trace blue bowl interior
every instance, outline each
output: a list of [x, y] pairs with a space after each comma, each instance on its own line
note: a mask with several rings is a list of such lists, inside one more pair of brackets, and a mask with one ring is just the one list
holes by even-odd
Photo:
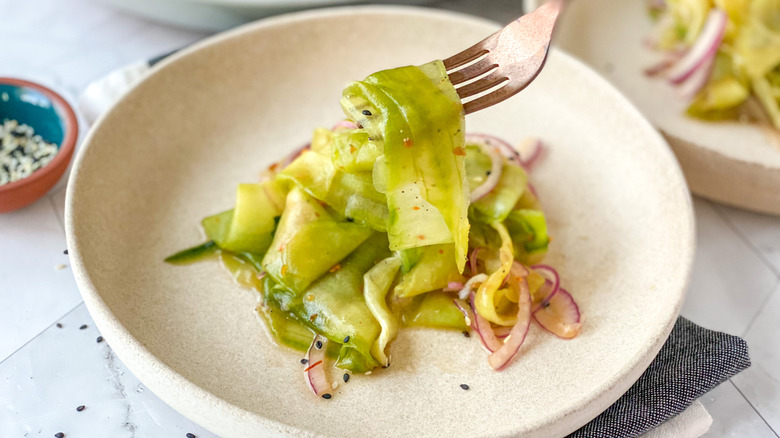
[[65, 121], [60, 115], [56, 106], [51, 99], [36, 89], [24, 86], [9, 85], [0, 83], [0, 122], [10, 119], [16, 120], [21, 124], [26, 124], [32, 127], [37, 135], [41, 136], [45, 141], [56, 144], [59, 149], [65, 135]]

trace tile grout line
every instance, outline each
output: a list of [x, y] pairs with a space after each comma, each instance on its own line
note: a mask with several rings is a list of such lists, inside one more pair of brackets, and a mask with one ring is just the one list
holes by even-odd
[[721, 218], [740, 238], [763, 263], [766, 266], [772, 271], [779, 280], [780, 278], [780, 271], [767, 259], [763, 253], [756, 248], [753, 244], [730, 219], [723, 211], [721, 206], [713, 202], [709, 201], [715, 211]]
[[729, 381], [744, 399], [762, 420], [776, 437], [780, 438], [780, 436], [772, 427], [763, 416], [755, 407], [752, 402], [748, 399], [736, 384], [730, 377]]
[[78, 304], [68, 311], [54, 320], [50, 325], [46, 327], [27, 341], [22, 345], [6, 357], [0, 360], [0, 365], [12, 357], [21, 350], [40, 336], [45, 332], [51, 328], [56, 325], [56, 323], [66, 317], [72, 313], [85, 303], [81, 300]]
[[744, 338], [751, 329], [752, 329], [753, 325], [769, 302], [776, 294], [780, 293], [780, 280], [774, 284], [771, 291], [761, 304], [758, 309], [752, 317], [750, 321], [743, 332], [740, 336]]

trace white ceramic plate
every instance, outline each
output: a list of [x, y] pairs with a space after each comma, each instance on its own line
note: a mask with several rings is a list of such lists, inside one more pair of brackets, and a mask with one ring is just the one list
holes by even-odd
[[573, 431], [611, 404], [636, 380], [663, 344], [675, 320], [691, 269], [694, 233], [690, 199], [680, 170], [663, 139], [617, 91], [586, 67], [561, 52], [552, 53], [545, 71], [526, 91], [500, 105], [467, 117], [467, 129], [497, 134], [517, 143], [530, 135], [545, 138], [550, 151], [532, 175], [548, 215], [553, 241], [547, 261], [559, 268], [565, 284], [579, 302], [586, 320], [581, 336], [566, 342], [533, 328], [519, 358], [504, 373], [491, 372], [477, 339], [438, 330], [404, 330], [392, 346], [393, 365], [370, 376], [354, 376], [330, 401], [314, 398], [304, 386], [299, 354], [272, 345], [253, 311], [257, 294], [236, 286], [216, 262], [174, 267], [161, 262], [165, 256], [203, 240], [199, 219], [232, 206], [236, 183], [256, 181], [261, 170], [307, 140], [315, 126], [329, 126], [343, 117], [337, 101], [345, 84], [377, 70], [446, 57], [494, 32], [496, 24], [452, 13], [401, 7], [357, 7], [294, 14], [253, 24], [203, 42], [165, 61], [97, 123], [77, 158], [68, 191], [66, 221], [74, 273], [91, 314], [116, 353], [149, 388], [183, 414], [226, 438], [283, 434], [341, 436], [497, 436], [552, 437]]
[[[675, 151], [692, 191], [696, 194], [720, 202], [755, 211], [780, 215], [780, 133], [754, 125], [746, 125], [733, 122], [704, 122], [685, 116], [686, 103], [665, 80], [647, 77], [642, 71], [658, 62], [659, 55], [646, 48], [641, 41], [649, 34], [652, 25], [642, 0], [589, 0], [585, 1], [571, 1], [556, 36], [557, 45], [590, 65], [602, 74], [629, 97], [654, 125], [662, 131]], [[525, 0], [526, 11], [543, 2], [539, 0]]]

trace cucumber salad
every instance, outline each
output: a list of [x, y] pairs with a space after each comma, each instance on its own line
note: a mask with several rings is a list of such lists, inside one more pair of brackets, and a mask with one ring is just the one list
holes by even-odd
[[440, 60], [417, 67], [409, 66], [378, 72], [347, 86], [340, 103], [347, 118], [330, 129], [316, 129], [309, 144], [269, 168], [259, 183], [239, 184], [234, 208], [203, 219], [202, 224], [209, 242], [170, 256], [166, 262], [183, 264], [208, 255], [219, 257], [238, 282], [251, 287], [261, 294], [257, 310], [276, 343], [307, 353], [303, 363], [305, 381], [314, 394], [330, 400], [334, 386], [328, 382], [326, 367], [332, 365], [345, 371], [344, 383], [351, 373], [370, 373], [374, 368], [390, 366], [390, 345], [401, 328], [415, 326], [453, 330], [453, 334], [474, 332], [488, 353], [487, 363], [494, 371], [503, 369], [517, 356], [532, 322], [564, 340], [577, 336], [582, 324], [578, 307], [553, 268], [541, 263], [550, 243], [544, 214], [526, 174], [542, 149], [539, 141], [526, 161], [511, 145], [491, 135], [465, 134], [463, 106]]
[[656, 23], [653, 34], [648, 39], [648, 44], [663, 53], [663, 59], [645, 72], [652, 76], [663, 76], [676, 86], [682, 96], [690, 101], [687, 113], [695, 117], [710, 120], [738, 119], [745, 115], [780, 130], [780, 0], [649, 0], [649, 10]]

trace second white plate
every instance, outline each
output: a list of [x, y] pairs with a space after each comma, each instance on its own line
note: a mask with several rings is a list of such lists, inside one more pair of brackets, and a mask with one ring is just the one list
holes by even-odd
[[[780, 133], [766, 128], [733, 122], [706, 122], [685, 116], [686, 103], [665, 80], [647, 77], [642, 71], [658, 61], [659, 55], [646, 48], [642, 41], [650, 32], [652, 24], [643, 1], [633, 0], [589, 0], [570, 2], [555, 37], [555, 44], [592, 66], [628, 96], [648, 118], [667, 138], [677, 156], [693, 193], [723, 203], [755, 211], [780, 215]], [[525, 0], [525, 10], [530, 11], [543, 2], [542, 0]]]

